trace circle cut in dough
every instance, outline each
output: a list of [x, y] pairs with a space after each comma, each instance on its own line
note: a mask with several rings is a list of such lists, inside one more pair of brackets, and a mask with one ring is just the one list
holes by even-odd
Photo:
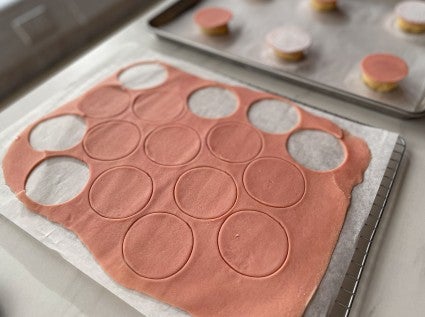
[[171, 125], [167, 126], [161, 126], [152, 132], [146, 139], [145, 148], [146, 155], [153, 161], [162, 165], [173, 166], [185, 164], [193, 160], [199, 152], [201, 147], [201, 141], [199, 136], [196, 131], [186, 126], [180, 125]]
[[180, 209], [187, 214], [195, 218], [202, 219], [211, 219], [220, 217], [229, 211], [235, 203], [237, 198], [237, 187], [231, 175], [223, 171], [212, 167], [199, 167], [190, 170], [181, 175], [178, 180], [175, 187], [175, 200]]
[[336, 168], [341, 165], [345, 158], [345, 151], [339, 139], [328, 133], [316, 130], [301, 130], [292, 134], [288, 140], [287, 149], [292, 158], [298, 163], [307, 168], [317, 171], [328, 171]]
[[95, 159], [108, 161], [120, 159], [128, 155], [136, 149], [140, 140], [141, 136], [140, 132], [137, 126], [132, 123], [125, 121], [108, 121], [97, 125], [88, 131], [83, 142], [84, 149], [89, 156]]
[[289, 240], [286, 231], [280, 223], [265, 213], [254, 211], [239, 211], [229, 216], [225, 221], [220, 230], [218, 238], [219, 251], [224, 261], [233, 269], [237, 272], [245, 276], [260, 278], [268, 276], [274, 273], [282, 267], [288, 255], [289, 249]]
[[122, 71], [118, 76], [119, 80], [123, 86], [129, 89], [135, 90], [148, 89], [158, 86], [162, 84], [167, 80], [168, 74], [167, 70], [160, 63], [152, 62], [142, 63], [136, 64]]
[[146, 206], [152, 196], [153, 188], [152, 178], [145, 172], [137, 168], [129, 166], [123, 166], [110, 169], [103, 173], [94, 181], [89, 193], [89, 199], [91, 207], [102, 216], [111, 219], [119, 219], [128, 217], [135, 214]]
[[25, 187], [26, 195], [33, 201], [43, 205], [55, 205], [65, 203], [76, 197], [81, 192], [88, 181], [89, 177], [89, 169], [86, 163], [72, 157], [66, 156], [50, 157], [44, 160], [35, 167], [30, 174], [26, 182]]
[[202, 118], [215, 119], [226, 117], [230, 115], [235, 112], [238, 106], [238, 99], [236, 95], [232, 92], [224, 88], [216, 86], [207, 86], [199, 89], [195, 91], [189, 96], [188, 101], [188, 106], [190, 111], [195, 114]]
[[212, 128], [207, 137], [207, 143], [210, 150], [216, 157], [227, 162], [238, 163], [249, 161], [259, 154], [262, 148], [262, 139], [259, 133], [252, 127], [248, 125], [236, 122], [227, 122], [225, 123], [219, 124]]
[[114, 116], [121, 113], [126, 110], [130, 103], [130, 96], [127, 92], [122, 89], [118, 87], [110, 86], [103, 86], [85, 95], [79, 103], [78, 108], [89, 117], [98, 118], [106, 118]]
[[152, 122], [169, 122], [178, 117], [184, 108], [184, 102], [182, 98], [173, 91], [167, 90], [161, 90], [154, 92], [150, 92], [142, 94], [136, 98], [133, 104], [133, 112], [139, 119]]
[[306, 188], [303, 173], [292, 163], [283, 159], [271, 157], [257, 159], [250, 163], [245, 170], [243, 177], [243, 182], [246, 190], [252, 198], [265, 205], [280, 208], [285, 208], [293, 206], [301, 200], [304, 195]]
[[249, 107], [248, 116], [249, 121], [257, 128], [265, 132], [275, 134], [282, 134], [287, 132], [294, 128], [299, 121], [299, 117], [296, 109], [288, 103], [278, 99], [262, 99], [255, 102]]
[[192, 230], [187, 223], [175, 215], [162, 212], [149, 214], [139, 219], [129, 229], [124, 239], [123, 246], [123, 256], [128, 266], [139, 275], [145, 278], [152, 279], [162, 279], [170, 277], [179, 272], [185, 265], [189, 259], [193, 249], [193, 235]]
[[79, 143], [85, 134], [86, 128], [85, 120], [79, 116], [70, 114], [63, 115], [44, 120], [38, 123], [31, 131], [29, 139], [30, 144], [35, 150], [44, 151], [62, 151], [71, 148]]

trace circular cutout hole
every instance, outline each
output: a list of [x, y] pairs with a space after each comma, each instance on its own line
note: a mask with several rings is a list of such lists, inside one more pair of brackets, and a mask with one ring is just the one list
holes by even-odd
[[229, 90], [219, 87], [205, 87], [199, 89], [192, 93], [189, 97], [188, 104], [190, 111], [199, 116], [205, 118], [214, 119], [226, 117], [233, 113], [237, 109], [238, 101], [237, 96]]
[[189, 225], [181, 219], [172, 214], [166, 213], [153, 213], [145, 216], [136, 221], [129, 229], [124, 239], [123, 246], [123, 251], [124, 259], [131, 269], [141, 276], [150, 279], [161, 279], [169, 277], [177, 273], [182, 269], [189, 259], [193, 248], [193, 234]]
[[134, 167], [124, 166], [110, 169], [102, 174], [94, 181], [89, 193], [90, 204], [95, 211], [104, 217], [114, 219], [126, 218], [135, 214], [146, 206], [152, 196], [153, 188], [152, 178], [145, 172]]
[[239, 211], [228, 217], [223, 224], [219, 232], [218, 239], [218, 244], [220, 253], [225, 262], [233, 269], [237, 272], [243, 275], [253, 277], [265, 277], [274, 273], [282, 267], [288, 255], [289, 247], [289, 241], [285, 230], [281, 224], [271, 217], [264, 213], [253, 211]]
[[277, 99], [263, 99], [253, 103], [248, 110], [248, 119], [253, 125], [264, 132], [278, 134], [284, 133], [289, 131], [299, 122], [298, 114], [295, 108], [289, 104]]
[[45, 151], [43, 150], [54, 151], [59, 151], [68, 149], [79, 143], [82, 139], [86, 130], [86, 125], [84, 119], [76, 115], [63, 115], [45, 120], [37, 124], [31, 131], [29, 139], [30, 145], [36, 150]]
[[339, 166], [345, 160], [345, 152], [342, 144], [337, 138], [326, 132], [314, 130], [302, 130], [304, 131], [299, 131], [291, 135], [288, 141], [287, 148], [289, 153], [295, 161], [307, 168], [318, 171], [324, 171], [331, 170]]
[[152, 62], [153, 63], [148, 63], [138, 64], [126, 69], [119, 74], [119, 80], [124, 87], [131, 89], [146, 89], [155, 87], [165, 82], [168, 76], [167, 70], [161, 64]]
[[26, 195], [35, 202], [45, 205], [52, 205], [64, 203], [76, 197], [82, 190], [89, 178], [89, 170], [87, 165], [83, 162], [71, 157], [61, 156], [46, 159], [36, 166], [30, 174], [25, 185]]

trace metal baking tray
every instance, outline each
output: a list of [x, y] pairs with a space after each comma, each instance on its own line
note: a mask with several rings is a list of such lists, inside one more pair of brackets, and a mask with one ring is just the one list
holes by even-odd
[[[381, 111], [407, 118], [425, 116], [425, 35], [410, 35], [399, 30], [395, 25], [394, 5], [400, 0], [340, 0], [338, 11], [326, 13], [315, 12], [310, 8], [309, 0], [291, 0], [281, 1], [247, 0], [236, 1], [220, 0], [178, 0], [172, 2], [169, 6], [149, 19], [148, 23], [151, 30], [160, 37], [179, 42], [229, 60], [282, 77], [288, 80], [343, 99]], [[367, 88], [362, 81], [359, 64], [365, 55], [377, 52], [387, 52], [400, 56], [408, 63], [410, 70], [409, 76], [401, 82], [397, 89], [389, 93], [379, 93]], [[313, 44], [306, 59], [298, 63], [293, 63], [278, 60], [265, 43], [264, 37], [271, 29], [281, 25], [296, 25], [308, 31], [313, 39]], [[193, 22], [193, 13], [204, 6], [219, 6], [227, 8], [233, 12], [234, 17], [230, 24], [231, 33], [227, 36], [210, 37], [203, 34]]]
[[351, 310], [358, 287], [374, 237], [376, 233], [392, 188], [394, 182], [400, 166], [405, 150], [406, 144], [403, 138], [399, 136], [390, 159], [389, 163], [385, 172], [367, 220], [361, 230], [357, 245], [350, 264], [333, 307], [329, 315], [331, 317], [347, 317]]

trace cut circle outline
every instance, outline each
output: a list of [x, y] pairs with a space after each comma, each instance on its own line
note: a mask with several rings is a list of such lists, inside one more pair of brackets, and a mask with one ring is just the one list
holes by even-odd
[[[231, 211], [235, 206], [239, 198], [239, 189], [237, 185], [236, 181], [232, 175], [228, 172], [218, 168], [209, 166], [198, 166], [187, 170], [178, 177], [173, 189], [173, 196], [174, 200], [180, 211], [182, 211], [186, 215], [192, 218], [203, 221], [204, 220], [213, 220], [220, 219]], [[219, 215], [214, 217], [201, 217], [195, 216], [187, 212], [181, 205], [177, 197], [177, 188], [180, 181], [182, 177], [191, 172], [200, 169], [212, 169], [224, 173], [229, 176], [233, 183], [235, 190], [235, 197], [232, 205]]]
[[[24, 186], [23, 193], [26, 198], [33, 204], [42, 207], [60, 207], [72, 202], [77, 199], [89, 188], [90, 184], [90, 180], [92, 177], [92, 171], [88, 162], [81, 158], [68, 153], [64, 154], [58, 154], [47, 155], [36, 162], [32, 165], [25, 177], [24, 182]], [[66, 201], [60, 203], [52, 204], [43, 204], [36, 201], [27, 195], [26, 185], [30, 176], [35, 169], [41, 164], [45, 161], [54, 158], [62, 158], [60, 157], [74, 159], [82, 162], [86, 165], [88, 172], [88, 176], [86, 182], [79, 192], [74, 196]]]
[[[195, 238], [192, 227], [191, 228], [190, 224], [180, 217], [172, 213], [164, 211], [157, 211], [155, 212], [149, 213], [139, 218], [132, 223], [126, 231], [123, 238], [121, 245], [121, 255], [124, 262], [129, 269], [137, 275], [145, 279], [156, 281], [169, 279], [180, 273], [188, 264], [194, 253], [195, 245]], [[157, 215], [162, 215], [171, 216], [175, 218], [179, 221], [186, 225], [189, 230], [191, 234], [191, 244], [190, 251], [183, 264], [179, 265], [178, 269], [174, 272], [163, 277], [149, 277], [139, 273], [128, 261], [125, 255], [124, 246], [128, 235], [131, 229], [141, 220], [148, 217]]]
[[[133, 217], [143, 211], [149, 204], [152, 199], [155, 188], [155, 184], [154, 183], [151, 175], [145, 171], [137, 167], [129, 165], [124, 165], [120, 166], [116, 166], [105, 170], [98, 175], [91, 184], [88, 193], [88, 201], [91, 208], [96, 214], [105, 219], [112, 220], [124, 220], [129, 219]], [[92, 189], [97, 181], [103, 176], [109, 172], [119, 169], [124, 169], [122, 168], [130, 169], [134, 169], [144, 174], [149, 178], [151, 187], [149, 197], [146, 201], [141, 207], [131, 214], [127, 216], [121, 217], [107, 217], [100, 211], [95, 207], [92, 201], [91, 194]]]
[[[84, 139], [84, 138], [88, 131], [88, 123], [85, 117], [77, 113], [70, 112], [66, 112], [64, 113], [47, 116], [41, 119], [30, 126], [29, 131], [27, 138], [28, 145], [35, 151], [41, 152], [50, 151], [48, 152], [59, 151], [67, 151], [72, 149], [78, 146]], [[84, 132], [81, 136], [79, 140], [72, 145], [68, 147], [61, 149], [41, 149], [34, 147], [34, 146], [31, 142], [31, 137], [33, 132], [39, 125], [49, 121], [52, 120], [58, 119], [62, 117], [66, 117], [67, 116], [73, 116], [83, 121], [84, 125]]]
[[[188, 112], [192, 114], [198, 118], [209, 120], [216, 120], [228, 118], [236, 114], [241, 106], [241, 100], [239, 94], [229, 86], [223, 85], [219, 83], [208, 83], [193, 89], [187, 94], [186, 99], [186, 107]], [[203, 116], [195, 112], [191, 109], [190, 102], [191, 97], [198, 92], [205, 89], [209, 89], [210, 88], [217, 88], [223, 90], [232, 95], [235, 99], [235, 103], [233, 109], [228, 113], [224, 115], [214, 116], [213, 117]]]
[[[167, 65], [160, 61], [156, 60], [147, 60], [145, 61], [141, 61], [128, 65], [117, 72], [114, 77], [119, 86], [121, 86], [124, 90], [133, 91], [140, 91], [147, 90], [156, 89], [162, 86], [165, 86], [168, 81], [170, 77], [170, 66]], [[131, 68], [143, 65], [151, 65], [149, 64], [154, 64], [158, 65], [164, 69], [165, 73], [165, 77], [163, 81], [158, 84], [141, 88], [131, 88], [126, 86], [121, 82], [120, 77], [123, 73], [131, 69]]]
[[[344, 140], [344, 135], [342, 138], [338, 138], [325, 130], [313, 128], [309, 128], [305, 129], [297, 129], [291, 132], [290, 136], [286, 139], [286, 143], [284, 144], [284, 148], [292, 160], [299, 166], [300, 170], [304, 169], [314, 173], [320, 174], [324, 174], [334, 172], [343, 168], [349, 158], [349, 153], [348, 148]], [[292, 135], [296, 134], [303, 131], [311, 131], [322, 132], [334, 137], [341, 147], [344, 156], [340, 163], [335, 167], [330, 169], [324, 170], [318, 170], [310, 168], [297, 161], [292, 155], [289, 150], [288, 144], [290, 139], [291, 139]]]
[[[285, 135], [291, 133], [297, 129], [302, 123], [302, 117], [303, 115], [298, 105], [294, 102], [292, 100], [277, 96], [262, 96], [255, 99], [250, 102], [245, 112], [245, 118], [249, 123], [251, 125], [256, 129], [267, 135], [280, 136]], [[249, 114], [252, 107], [256, 104], [263, 101], [274, 101], [279, 102], [285, 104], [295, 112], [296, 118], [296, 122], [293, 123], [290, 128], [284, 131], [280, 132], [270, 132], [263, 129], [257, 126], [250, 118]]]
[[[242, 122], [236, 121], [228, 121], [226, 122], [218, 123], [209, 130], [206, 137], [206, 143], [209, 150], [215, 157], [223, 161], [231, 163], [245, 163], [250, 161], [256, 158], [260, 154], [264, 147], [264, 138], [262, 134], [253, 126]], [[237, 125], [247, 127], [251, 129], [258, 137], [260, 142], [260, 146], [256, 153], [247, 159], [241, 160], [235, 161], [237, 160], [231, 160], [227, 158], [222, 157], [212, 149], [210, 142], [210, 138], [213, 132], [222, 127], [226, 126], [230, 126], [232, 125], [236, 126]]]
[[[123, 87], [112, 84], [106, 84], [97, 87], [93, 90], [89, 91], [82, 96], [78, 101], [77, 105], [77, 109], [86, 116], [90, 118], [100, 119], [104, 119], [111, 118], [118, 115], [122, 114], [124, 112], [130, 107], [132, 98], [126, 89], [123, 89]], [[87, 112], [84, 109], [82, 105], [85, 100], [89, 97], [104, 89], [114, 89], [126, 94], [127, 98], [126, 105], [121, 108], [123, 109], [118, 109], [106, 115], [93, 115], [93, 113]]]
[[[122, 159], [126, 157], [127, 157], [135, 152], [139, 146], [142, 138], [142, 133], [137, 125], [132, 122], [123, 120], [109, 120], [100, 123], [92, 127], [88, 130], [86, 132], [82, 141], [82, 145], [85, 153], [88, 156], [92, 159], [100, 161], [108, 161], [108, 162]], [[127, 150], [125, 153], [115, 157], [111, 158], [99, 158], [95, 156], [87, 149], [86, 142], [88, 137], [90, 133], [94, 131], [100, 127], [112, 123], [128, 124], [131, 125], [136, 129], [137, 133], [137, 137], [138, 139], [132, 147], [131, 150]]]
[[[303, 171], [298, 165], [291, 161], [283, 158], [270, 156], [260, 157], [255, 159], [248, 164], [244, 169], [242, 179], [243, 187], [248, 195], [253, 199], [258, 202], [264, 205], [275, 208], [290, 208], [295, 206], [301, 202], [304, 198], [306, 194], [307, 190], [307, 179]], [[284, 206], [278, 205], [274, 203], [267, 202], [257, 197], [248, 189], [246, 182], [247, 172], [250, 167], [255, 163], [261, 160], [265, 160], [266, 159], [270, 159], [282, 161], [289, 164], [297, 170], [300, 174], [303, 180], [303, 192], [298, 200], [293, 203]]]
[[[202, 149], [202, 139], [198, 132], [194, 129], [186, 125], [182, 124], [164, 124], [166, 125], [161, 125], [157, 127], [148, 134], [145, 139], [143, 147], [146, 157], [151, 161], [159, 165], [167, 167], [180, 166], [185, 165], [190, 163], [196, 159], [200, 153]], [[154, 134], [159, 131], [169, 128], [173, 128], [174, 127], [183, 128], [189, 130], [195, 134], [199, 143], [198, 148], [195, 154], [193, 154], [192, 158], [182, 163], [176, 164], [167, 164], [160, 162], [159, 162], [149, 155], [146, 147], [149, 140], [152, 136]]]
[[164, 119], [163, 118], [159, 119], [155, 119], [143, 117], [138, 112], [136, 109], [138, 100], [144, 97], [148, 97], [157, 94], [168, 94], [170, 93], [166, 90], [160, 90], [156, 91], [149, 91], [138, 94], [133, 100], [131, 106], [132, 113], [140, 120], [143, 121], [157, 124], [171, 122], [177, 120], [183, 113], [186, 107], [185, 106], [185, 102], [183, 97], [182, 97], [180, 93], [178, 96], [179, 100], [180, 98], [177, 111], [168, 117]]
[[[256, 210], [246, 209], [248, 210], [238, 210], [227, 216], [220, 226], [216, 239], [216, 242], [220, 257], [228, 267], [237, 273], [248, 278], [261, 279], [269, 278], [276, 274], [285, 267], [289, 259], [291, 253], [292, 245], [287, 228], [283, 224], [273, 217], [265, 212]], [[268, 274], [260, 275], [251, 275], [244, 273], [237, 269], [231, 264], [225, 258], [220, 247], [220, 236], [222, 232], [223, 227], [228, 219], [237, 214], [242, 213], [246, 213], [244, 212], [256, 213], [264, 215], [269, 218], [274, 222], [278, 224], [282, 230], [286, 238], [287, 247], [287, 251], [284, 259], [280, 265], [272, 272]]]

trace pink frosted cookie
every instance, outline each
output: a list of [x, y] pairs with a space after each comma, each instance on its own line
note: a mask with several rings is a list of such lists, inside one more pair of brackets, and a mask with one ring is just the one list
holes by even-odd
[[280, 58], [291, 61], [298, 61], [304, 58], [305, 52], [311, 45], [311, 38], [309, 34], [303, 30], [297, 27], [291, 26], [282, 26], [284, 27], [279, 27], [273, 30], [267, 34], [266, 39], [267, 43], [272, 47], [275, 54], [277, 56]]
[[403, 31], [413, 33], [420, 33], [425, 32], [425, 1], [405, 1], [400, 3], [396, 6], [395, 10], [397, 17], [397, 24]]
[[194, 19], [196, 23], [201, 29], [205, 33], [209, 35], [226, 35], [229, 31], [228, 24], [232, 17], [232, 13], [228, 10], [223, 8], [215, 7], [207, 7], [209, 8], [204, 8], [196, 12]]
[[361, 62], [362, 76], [365, 84], [374, 90], [381, 92], [387, 92], [396, 88], [399, 82], [405, 78], [408, 74], [408, 67], [404, 60], [396, 56], [389, 54], [372, 54], [365, 57]]

